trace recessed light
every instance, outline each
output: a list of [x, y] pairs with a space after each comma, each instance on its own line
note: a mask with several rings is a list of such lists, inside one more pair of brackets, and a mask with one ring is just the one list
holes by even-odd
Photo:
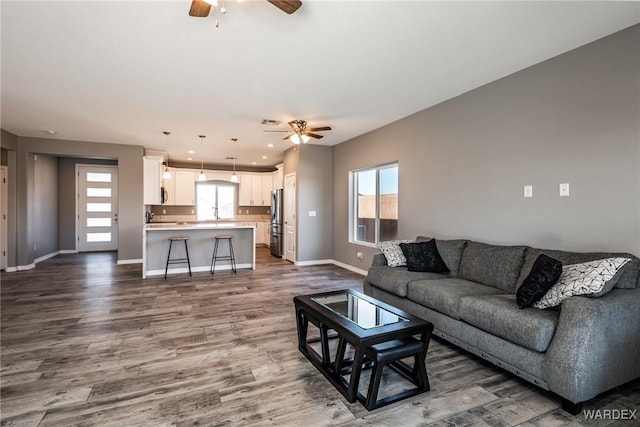
[[194, 154], [197, 153], [193, 150], [188, 150], [187, 152], [190, 154]]
[[267, 159], [268, 158], [265, 154], [264, 156], [263, 154], [262, 159]]
[[257, 162], [253, 161], [252, 164], [253, 165], [257, 165]]
[[190, 161], [194, 159], [192, 157], [188, 157], [188, 158], [186, 159]]
[[43, 132], [49, 135], [56, 135], [57, 133], [57, 131], [53, 130], [46, 130]]
[[268, 145], [269, 148], [273, 148], [274, 146], [274, 144], [270, 143]]

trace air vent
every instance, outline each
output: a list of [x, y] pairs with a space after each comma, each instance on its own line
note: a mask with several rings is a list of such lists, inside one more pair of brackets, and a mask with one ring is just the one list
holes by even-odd
[[268, 119], [263, 119], [261, 123], [263, 125], [273, 126], [277, 126], [280, 125], [281, 121], [280, 120]]

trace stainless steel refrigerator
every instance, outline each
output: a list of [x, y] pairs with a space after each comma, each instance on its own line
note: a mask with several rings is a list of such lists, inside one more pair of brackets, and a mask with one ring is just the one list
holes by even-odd
[[283, 257], [283, 189], [277, 189], [272, 191], [271, 198], [271, 225], [270, 248], [271, 254], [278, 257]]

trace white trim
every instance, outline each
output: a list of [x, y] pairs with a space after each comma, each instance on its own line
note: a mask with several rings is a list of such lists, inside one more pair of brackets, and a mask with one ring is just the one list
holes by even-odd
[[302, 267], [307, 266], [319, 265], [328, 264], [332, 264], [345, 269], [359, 274], [363, 276], [366, 276], [368, 272], [367, 271], [332, 259], [325, 259], [323, 260], [319, 260], [303, 261], [295, 262], [294, 265]]
[[367, 271], [341, 262], [335, 260], [331, 260], [333, 264], [340, 267], [351, 271], [359, 274], [363, 276], [366, 276], [368, 272]]
[[77, 254], [78, 252], [77, 250], [73, 249], [71, 250], [61, 250], [60, 249], [59, 254]]
[[9, 273], [14, 272], [15, 272], [19, 271], [17, 267], [6, 267], [5, 272]]
[[[173, 268], [168, 270], [167, 275], [180, 274], [184, 273], [188, 274], [189, 271], [187, 267], [181, 267], [179, 268]], [[164, 276], [165, 272], [164, 268], [159, 270], [150, 270], [145, 272], [145, 277], [142, 278], [153, 276]], [[191, 269], [192, 273], [201, 272], [210, 272], [210, 266], [202, 266], [200, 267], [192, 267]], [[235, 269], [254, 269], [252, 263], [247, 263], [245, 264], [237, 264]], [[215, 272], [226, 270], [231, 270], [231, 265], [224, 265], [220, 266], [216, 266]]]
[[298, 261], [294, 262], [294, 265], [299, 266], [308, 266], [326, 264], [333, 264], [333, 260], [329, 259], [324, 260], [301, 261]]
[[141, 264], [143, 261], [143, 259], [127, 259], [123, 260], [118, 260], [117, 263], [118, 265], [127, 264]]
[[31, 264], [22, 266], [18, 266], [16, 267], [17, 271], [22, 271], [29, 270], [35, 268], [35, 263], [33, 263]]
[[60, 251], [55, 251], [51, 253], [34, 259], [34, 264], [44, 261], [48, 259], [56, 256], [59, 255]]

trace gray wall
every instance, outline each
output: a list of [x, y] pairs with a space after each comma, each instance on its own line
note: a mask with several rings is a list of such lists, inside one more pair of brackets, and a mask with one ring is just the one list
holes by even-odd
[[[582, 251], [627, 251], [640, 256], [640, 25], [628, 29], [534, 66], [334, 147], [334, 259], [365, 269], [370, 265], [371, 257], [378, 250], [348, 243], [348, 176], [350, 170], [398, 160], [399, 164], [399, 238], [412, 238], [419, 234], [445, 238], [461, 237], [499, 244], [528, 244], [533, 246]], [[558, 184], [570, 182], [570, 197], [558, 197]], [[533, 185], [534, 198], [522, 198], [525, 184]], [[364, 261], [356, 260], [356, 251], [365, 251]]]
[[111, 159], [117, 161], [119, 177], [119, 189], [118, 193], [119, 203], [118, 260], [136, 260], [142, 258], [142, 227], [144, 223], [143, 190], [143, 147], [120, 144], [92, 143], [80, 141], [57, 140], [19, 137], [16, 166], [17, 176], [17, 219], [16, 223], [17, 235], [16, 249], [18, 266], [30, 265], [36, 256], [33, 250], [35, 239], [35, 230], [33, 226], [34, 204], [33, 175], [34, 177], [33, 153], [62, 157], [77, 157]]
[[2, 149], [6, 156], [7, 162], [7, 184], [8, 188], [7, 195], [7, 208], [8, 212], [7, 223], [7, 245], [8, 249], [7, 258], [7, 267], [13, 267], [17, 265], [17, 253], [16, 249], [17, 245], [17, 173], [16, 169], [17, 159], [17, 148], [19, 139], [17, 136], [2, 129], [0, 132], [0, 142]]
[[58, 158], [45, 155], [36, 155], [33, 162], [34, 166], [33, 212], [34, 236], [34, 257], [37, 258], [57, 252], [59, 250], [58, 233]]
[[[298, 202], [298, 245], [297, 260], [302, 262], [307, 261], [332, 259], [332, 244], [333, 182], [333, 152], [332, 147], [306, 144], [299, 148], [297, 180]], [[310, 216], [309, 211], [315, 211], [316, 216]]]

